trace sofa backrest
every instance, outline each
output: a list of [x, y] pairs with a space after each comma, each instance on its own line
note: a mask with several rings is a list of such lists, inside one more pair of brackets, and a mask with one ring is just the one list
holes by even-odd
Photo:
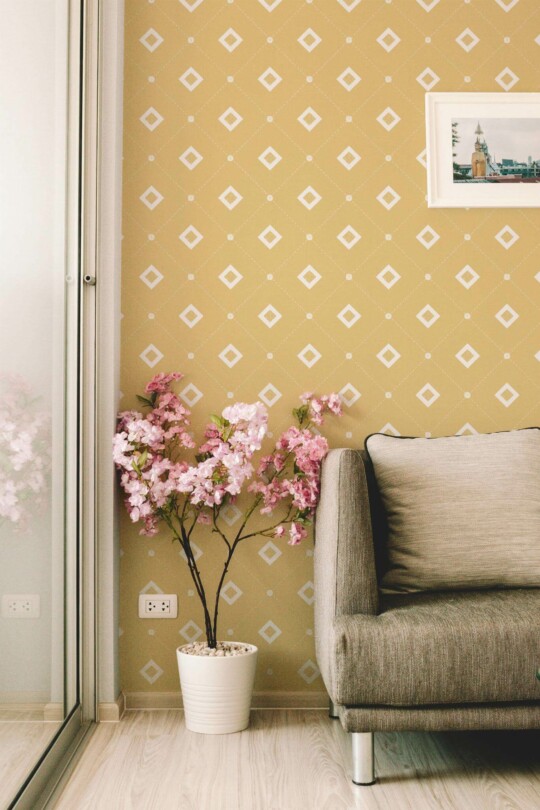
[[387, 546], [388, 530], [386, 514], [377, 485], [371, 460], [367, 452], [363, 449], [359, 451], [364, 465], [369, 495], [374, 548], [377, 577], [379, 583], [388, 568]]

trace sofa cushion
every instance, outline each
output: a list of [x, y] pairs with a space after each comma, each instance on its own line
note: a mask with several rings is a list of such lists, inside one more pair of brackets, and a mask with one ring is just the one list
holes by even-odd
[[379, 434], [368, 437], [366, 444], [387, 516], [388, 528], [388, 568], [381, 581], [381, 589], [388, 593], [502, 587], [540, 587], [540, 429], [532, 428], [492, 434], [459, 436], [432, 439], [395, 437]]
[[357, 615], [339, 616], [334, 624], [335, 702], [347, 705], [386, 705], [407, 706], [540, 700], [540, 683], [536, 678], [536, 670], [540, 663], [540, 588], [473, 592], [407, 594], [384, 596], [380, 616]]

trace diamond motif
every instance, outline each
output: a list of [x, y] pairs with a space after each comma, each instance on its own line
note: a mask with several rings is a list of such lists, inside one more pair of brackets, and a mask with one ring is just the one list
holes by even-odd
[[297, 672], [300, 676], [308, 685], [314, 682], [319, 675], [320, 675], [320, 671], [316, 664], [310, 659], [308, 659]]
[[308, 52], [311, 53], [318, 45], [321, 41], [321, 39], [312, 28], [307, 28], [297, 40], [302, 47]]
[[381, 284], [387, 289], [391, 289], [401, 278], [400, 274], [390, 265], [386, 265], [377, 275], [376, 277]]
[[234, 604], [243, 594], [243, 591], [231, 580], [223, 587], [220, 596], [230, 605]]
[[164, 355], [153, 344], [149, 344], [143, 352], [139, 356], [143, 361], [147, 365], [152, 368], [162, 359]]
[[269, 620], [260, 628], [258, 632], [261, 637], [269, 644], [271, 644], [281, 635], [282, 631], [273, 621]]
[[507, 304], [498, 311], [495, 317], [505, 328], [509, 328], [519, 317], [518, 313], [509, 305]]
[[361, 317], [361, 314], [351, 305], [349, 304], [341, 310], [337, 316], [337, 317], [347, 328], [351, 328]]
[[322, 355], [318, 351], [312, 344], [307, 344], [296, 356], [309, 368], [313, 367], [320, 359]]
[[273, 68], [269, 67], [258, 77], [258, 81], [270, 92], [278, 85], [282, 82], [282, 78]]
[[195, 248], [203, 238], [203, 236], [192, 224], [181, 233], [178, 238], [183, 242], [186, 247], [191, 250]]
[[305, 207], [309, 210], [313, 209], [320, 201], [322, 199], [320, 194], [311, 186], [307, 186], [301, 193], [297, 198]]
[[259, 313], [258, 317], [268, 328], [272, 328], [282, 317], [281, 313], [270, 304]]
[[312, 289], [318, 282], [321, 278], [321, 274], [314, 268], [309, 264], [297, 277], [301, 282], [307, 289]]
[[164, 199], [160, 192], [152, 186], [149, 186], [146, 190], [139, 198], [148, 209], [152, 210], [159, 205], [162, 200]]
[[361, 239], [361, 235], [350, 225], [347, 225], [339, 235], [336, 238], [340, 241], [343, 246], [349, 250]]
[[223, 47], [231, 54], [243, 41], [243, 39], [233, 28], [229, 28], [218, 40]]
[[303, 112], [297, 119], [298, 121], [307, 131], [311, 132], [319, 123], [322, 120], [318, 113], [311, 107], [307, 107]]
[[152, 289], [158, 285], [163, 278], [163, 274], [152, 265], [150, 265], [139, 277], [148, 288]]
[[338, 0], [338, 3], [349, 13], [357, 7], [362, 0]]
[[154, 108], [150, 106], [145, 112], [139, 119], [144, 125], [148, 130], [153, 131], [161, 124], [164, 119], [158, 111]]
[[139, 674], [150, 684], [154, 683], [160, 678], [163, 673], [163, 669], [151, 658], [145, 665], [144, 667], [139, 670]]
[[401, 197], [391, 186], [387, 186], [376, 198], [379, 202], [384, 207], [388, 210], [390, 210], [400, 201]]
[[227, 130], [231, 132], [240, 124], [243, 120], [242, 116], [230, 105], [218, 119]]
[[193, 384], [189, 383], [180, 393], [180, 397], [190, 408], [194, 406], [203, 396], [202, 392]]
[[461, 33], [455, 40], [459, 44], [462, 49], [468, 53], [477, 45], [480, 40], [479, 39], [470, 28], [465, 28]]
[[361, 160], [361, 156], [350, 146], [348, 146], [337, 156], [337, 160], [341, 163], [341, 165], [348, 170], [350, 170]]
[[227, 209], [232, 211], [243, 199], [242, 195], [231, 185], [226, 189], [222, 193], [218, 198]]
[[269, 407], [272, 407], [282, 396], [281, 392], [272, 384], [268, 383], [258, 394], [259, 398]]
[[505, 383], [495, 394], [495, 396], [505, 407], [509, 407], [519, 396], [519, 394], [509, 383]]
[[439, 76], [429, 67], [424, 69], [424, 71], [416, 77], [416, 81], [427, 91], [430, 91], [440, 80]]
[[282, 551], [270, 540], [260, 549], [258, 553], [261, 558], [270, 566], [282, 555]]
[[202, 629], [192, 620], [190, 620], [180, 629], [179, 634], [189, 643], [196, 641], [202, 634]]
[[283, 0], [259, 0], [259, 2], [268, 12], [272, 12], [282, 1]]
[[428, 408], [441, 396], [436, 390], [431, 384], [427, 383], [416, 395], [419, 400]]
[[204, 0], [179, 0], [179, 1], [189, 12], [193, 12], [203, 1]]
[[192, 146], [189, 146], [178, 159], [190, 170], [193, 170], [203, 159], [202, 155]]
[[387, 344], [384, 348], [379, 351], [376, 356], [382, 364], [389, 368], [390, 368], [400, 359], [401, 355], [391, 344]]
[[228, 265], [218, 276], [219, 280], [229, 289], [233, 289], [243, 278], [242, 274], [232, 265]]
[[[190, 545], [193, 557], [196, 562], [202, 556], [203, 552], [193, 541], [190, 541]], [[187, 562], [187, 556], [183, 548], [179, 553], [185, 562]]]
[[426, 305], [421, 311], [417, 313], [416, 317], [426, 328], [430, 328], [440, 317], [439, 313], [430, 305]]
[[361, 396], [361, 394], [351, 383], [347, 383], [339, 392], [339, 395], [342, 401], [347, 407], [351, 407]]
[[387, 53], [391, 52], [399, 43], [401, 40], [399, 36], [391, 29], [387, 28], [376, 40]]
[[536, 360], [540, 362], [540, 350], [537, 352], [536, 352], [534, 356]]
[[154, 28], [150, 28], [139, 40], [150, 53], [154, 52], [159, 46], [163, 42], [163, 38]]
[[337, 77], [337, 81], [340, 83], [342, 87], [349, 92], [353, 90], [358, 84], [361, 80], [361, 77], [349, 66]]
[[193, 305], [191, 304], [181, 312], [179, 316], [182, 321], [191, 329], [203, 318], [202, 313]]
[[508, 12], [520, 1], [518, 0], [495, 0], [498, 4], [503, 10], [503, 11]]
[[506, 91], [510, 91], [519, 80], [519, 78], [509, 67], [506, 67], [495, 77], [495, 81]]
[[189, 67], [179, 78], [180, 83], [187, 89], [191, 92], [198, 87], [203, 80], [203, 78], [193, 67]]
[[381, 428], [379, 432], [388, 435], [399, 436], [401, 435], [397, 429], [389, 422], [388, 422]]
[[401, 119], [399, 115], [390, 107], [387, 107], [376, 119], [385, 130], [390, 131], [398, 124]]
[[470, 289], [476, 282], [479, 278], [479, 274], [471, 267], [468, 265], [466, 265], [457, 273], [455, 277], [459, 282], [466, 289]]
[[456, 432], [456, 436], [467, 435], [477, 435], [478, 431], [469, 423], [467, 422]]
[[495, 239], [507, 250], [512, 247], [515, 242], [519, 239], [519, 235], [509, 226], [507, 225], [496, 234]]
[[419, 5], [427, 12], [429, 13], [440, 1], [441, 0], [416, 0]]
[[270, 225], [260, 233], [258, 237], [261, 242], [270, 250], [279, 242], [282, 238], [281, 234], [275, 229]]
[[228, 526], [234, 525], [243, 513], [233, 504], [227, 504], [220, 512], [220, 516], [226, 522]]
[[438, 233], [430, 226], [426, 226], [416, 237], [419, 242], [428, 250], [438, 241], [440, 237]]
[[467, 344], [461, 348], [455, 356], [458, 360], [465, 368], [469, 368], [477, 361], [480, 356], [478, 352], [469, 344]]
[[144, 587], [144, 588], [139, 591], [140, 594], [153, 593], [163, 593], [163, 590], [151, 579]]
[[242, 353], [232, 344], [228, 344], [219, 354], [218, 356], [222, 361], [226, 365], [230, 368], [234, 367], [243, 357]]
[[258, 157], [259, 160], [268, 170], [272, 170], [282, 159], [281, 155], [272, 147], [270, 146]]
[[315, 593], [314, 589], [314, 585], [312, 581], [307, 581], [297, 592], [298, 596], [310, 607], [314, 602], [314, 597]]

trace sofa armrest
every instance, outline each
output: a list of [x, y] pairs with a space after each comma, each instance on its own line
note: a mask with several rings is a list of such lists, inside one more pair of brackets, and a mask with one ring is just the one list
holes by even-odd
[[322, 465], [321, 494], [316, 515], [314, 565], [315, 599], [315, 636], [318, 665], [329, 694], [333, 695], [335, 657], [334, 648], [334, 622], [338, 616], [359, 614], [374, 615], [378, 613], [379, 601], [367, 479], [363, 460], [360, 452], [348, 449], [331, 450]]

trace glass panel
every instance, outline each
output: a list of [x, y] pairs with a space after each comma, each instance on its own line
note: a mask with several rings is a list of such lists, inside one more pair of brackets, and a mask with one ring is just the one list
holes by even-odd
[[[75, 634], [76, 552], [76, 469], [70, 466], [76, 448], [76, 373], [68, 372], [75, 397], [67, 395], [66, 363], [77, 364], [77, 302], [76, 227], [77, 195], [69, 176], [68, 148], [75, 134], [68, 132], [68, 78], [69, 0], [0, 0], [0, 531], [0, 808], [8, 805], [61, 726], [76, 700], [77, 671], [71, 663], [67, 682], [64, 650], [68, 641], [73, 661], [74, 638], [67, 639], [65, 625], [65, 595], [69, 597], [70, 626]], [[70, 470], [71, 510], [66, 510], [66, 469]], [[70, 563], [65, 589], [66, 560]]]

